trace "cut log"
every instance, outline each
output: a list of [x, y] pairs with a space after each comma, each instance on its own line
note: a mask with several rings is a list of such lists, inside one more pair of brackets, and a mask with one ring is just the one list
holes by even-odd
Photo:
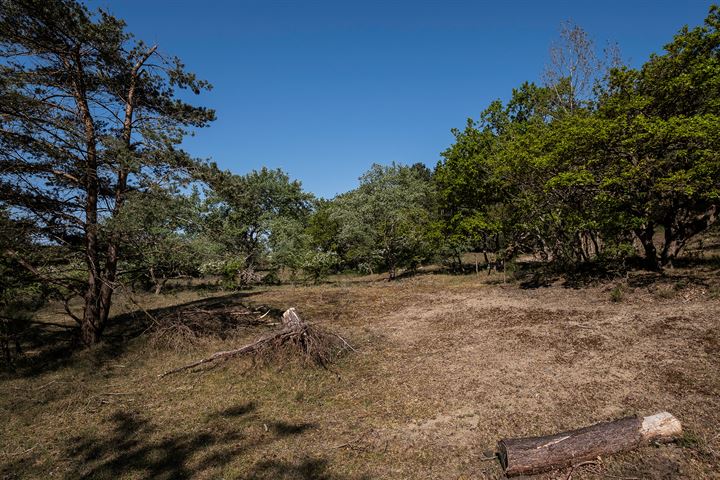
[[630, 450], [654, 442], [667, 442], [675, 440], [682, 435], [682, 426], [674, 416], [665, 412], [643, 418], [630, 417], [553, 435], [538, 437], [503, 439], [498, 444], [500, 461], [507, 476], [534, 474], [554, 469], [567, 467], [602, 456]]

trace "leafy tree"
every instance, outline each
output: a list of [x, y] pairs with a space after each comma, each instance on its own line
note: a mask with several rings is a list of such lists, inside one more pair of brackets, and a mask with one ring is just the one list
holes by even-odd
[[[105, 12], [92, 13], [74, 0], [0, 0], [0, 17], [0, 202], [10, 207], [12, 214], [33, 223], [33, 238], [42, 244], [55, 246], [69, 265], [83, 266], [84, 282], [28, 267], [46, 283], [61, 282], [67, 290], [85, 299], [82, 316], [71, 315], [80, 324], [82, 340], [89, 345], [98, 341], [107, 323], [121, 255], [121, 240], [114, 232], [104, 232], [104, 220], [117, 216], [123, 208], [129, 192], [146, 188], [193, 166], [190, 157], [176, 148], [187, 128], [204, 126], [215, 117], [212, 111], [185, 103], [175, 95], [179, 88], [198, 93], [210, 86], [186, 71], [179, 59], [159, 55], [157, 46], [148, 46], [125, 31], [125, 23]], [[19, 253], [10, 248], [1, 253], [6, 256], [15, 256]]]
[[438, 247], [457, 259], [458, 266], [462, 268], [461, 255], [466, 250], [496, 251], [500, 246], [500, 236], [502, 232], [502, 219], [496, 216], [497, 208], [493, 208], [502, 201], [502, 188], [495, 177], [489, 160], [498, 144], [497, 129], [500, 125], [494, 125], [493, 121], [505, 124], [507, 120], [498, 102], [493, 104], [483, 115], [483, 119], [477, 123], [469, 118], [465, 130], [452, 129], [456, 142], [442, 154], [444, 158], [436, 167], [434, 179], [437, 187], [440, 221], [437, 225]]
[[339, 241], [339, 236], [341, 227], [339, 222], [333, 214], [334, 204], [332, 200], [318, 199], [310, 216], [307, 223], [306, 232], [310, 238], [310, 242], [312, 247], [320, 251], [331, 252], [335, 252], [342, 256], [344, 255], [343, 246]]
[[214, 259], [215, 242], [205, 236], [203, 221], [200, 215], [200, 200], [198, 192], [194, 192], [190, 195], [183, 195], [164, 190], [133, 192], [129, 194], [124, 207], [118, 216], [113, 219], [109, 230], [122, 240], [126, 253], [121, 264], [127, 269], [125, 273], [134, 281], [138, 279], [152, 286], [155, 294], [159, 294], [169, 279], [193, 276], [197, 276], [203, 263]]
[[280, 244], [288, 240], [286, 235], [282, 238], [273, 238], [273, 229], [278, 230], [281, 237], [288, 222], [294, 222], [298, 232], [303, 230], [306, 219], [310, 212], [313, 199], [311, 195], [303, 191], [300, 182], [290, 180], [287, 174], [281, 171], [263, 168], [243, 176], [235, 175], [215, 169], [209, 170], [203, 177], [209, 187], [206, 218], [208, 233], [214, 240], [222, 245], [227, 265], [219, 265], [220, 269], [230, 276], [243, 276], [243, 272], [250, 274], [259, 266], [266, 261], [270, 245], [274, 243], [279, 250], [275, 260], [281, 265], [296, 266]]
[[278, 217], [268, 222], [268, 228], [269, 234], [268, 238], [269, 260], [273, 267], [278, 269], [285, 268], [291, 272], [291, 276], [294, 278], [297, 271], [301, 269], [306, 255], [310, 249], [311, 238], [306, 231], [303, 219], [288, 217]]
[[347, 262], [357, 267], [364, 267], [370, 270], [375, 267], [387, 268], [392, 280], [400, 267], [415, 267], [430, 256], [428, 234], [435, 210], [435, 192], [427, 171], [416, 166], [411, 167], [398, 165], [384, 166], [376, 164], [360, 178], [360, 187], [334, 199], [332, 219], [340, 225], [338, 240], [344, 247]]
[[310, 249], [305, 252], [301, 262], [300, 267], [305, 273], [314, 283], [318, 283], [336, 269], [340, 261], [338, 254], [332, 251], [328, 251], [314, 250]]
[[[633, 235], [642, 245], [647, 265], [654, 269], [669, 264], [693, 236], [707, 229], [717, 219], [720, 194], [720, 122], [718, 116], [720, 81], [720, 15], [715, 5], [702, 27], [682, 29], [661, 55], [655, 55], [639, 70], [617, 67], [610, 71], [602, 84], [596, 83], [597, 98], [586, 96], [588, 81], [597, 75], [589, 40], [577, 27], [564, 30], [565, 47], [555, 51], [553, 72], [544, 88], [527, 83], [516, 89], [506, 106], [494, 101], [477, 122], [469, 121], [464, 131], [454, 130], [456, 141], [447, 151], [436, 169], [441, 217], [441, 230], [451, 244], [473, 247], [487, 235], [498, 231], [512, 250], [531, 250], [564, 267], [595, 260], [622, 257], [630, 251]], [[664, 237], [658, 249], [655, 234], [659, 226]]]
[[285, 218], [279, 218], [271, 223], [270, 228], [271, 233], [269, 237], [270, 261], [276, 268], [287, 268], [291, 274], [291, 278], [295, 279], [298, 272], [302, 272], [309, 280], [317, 283], [331, 273], [334, 268], [338, 266], [339, 260], [338, 254], [332, 250], [324, 250], [313, 245], [313, 240], [309, 230], [299, 219]]
[[[38, 284], [30, 273], [24, 269], [19, 259], [11, 257], [0, 257], [0, 348], [3, 360], [9, 365], [15, 354], [21, 353], [20, 336], [27, 327], [29, 314], [43, 304], [45, 296], [49, 293]], [[32, 242], [29, 237], [30, 225], [12, 219], [4, 209], [0, 209], [0, 248], [5, 249], [11, 248], [22, 253], [23, 258], [29, 258], [33, 256]]]
[[[603, 93], [599, 115], [611, 131], [614, 151], [602, 181], [605, 202], [619, 212], [626, 212], [626, 224], [642, 243], [647, 263], [650, 268], [667, 265], [673, 260], [692, 237], [705, 230], [717, 220], [720, 197], [720, 49], [720, 9], [716, 5], [711, 7], [704, 24], [691, 30], [685, 26], [665, 48], [665, 54], [655, 55], [639, 70], [619, 69], [612, 73], [608, 87]], [[662, 230], [663, 236], [658, 252], [654, 239], [657, 226]]]

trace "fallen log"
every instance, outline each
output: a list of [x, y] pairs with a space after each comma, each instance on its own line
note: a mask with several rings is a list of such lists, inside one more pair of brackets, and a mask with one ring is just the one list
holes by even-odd
[[325, 367], [335, 355], [347, 348], [354, 350], [344, 338], [339, 335], [311, 325], [300, 318], [295, 308], [290, 308], [283, 313], [282, 320], [282, 328], [251, 343], [236, 349], [217, 352], [211, 356], [165, 372], [157, 376], [160, 378], [216, 361], [246, 355], [259, 357], [270, 356], [286, 348], [293, 350], [298, 353], [305, 359]]
[[680, 422], [667, 411], [643, 418], [629, 417], [557, 434], [538, 437], [502, 439], [498, 444], [498, 452], [502, 466], [507, 476], [534, 474], [554, 469], [568, 467], [599, 457], [629, 450], [655, 442], [661, 443], [673, 441], [682, 435], [682, 427]]

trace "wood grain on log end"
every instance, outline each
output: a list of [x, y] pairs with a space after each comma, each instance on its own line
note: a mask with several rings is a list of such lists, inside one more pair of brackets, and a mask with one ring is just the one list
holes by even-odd
[[671, 414], [667, 412], [661, 412], [654, 415], [644, 417], [641, 425], [640, 432], [645, 443], [658, 442], [662, 443], [672, 441], [682, 436], [682, 426], [679, 420]]

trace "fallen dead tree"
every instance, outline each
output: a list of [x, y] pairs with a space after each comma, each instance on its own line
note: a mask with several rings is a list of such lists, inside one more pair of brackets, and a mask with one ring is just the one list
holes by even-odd
[[660, 443], [674, 441], [682, 435], [682, 426], [674, 416], [665, 412], [643, 418], [631, 417], [548, 436], [508, 439], [501, 440], [498, 444], [500, 461], [507, 476], [535, 474], [549, 470], [573, 466], [599, 457], [629, 450], [655, 442]]
[[328, 332], [321, 328], [307, 323], [301, 319], [294, 308], [290, 308], [282, 314], [282, 328], [274, 333], [262, 337], [256, 341], [236, 349], [217, 352], [208, 357], [163, 373], [160, 378], [209, 363], [241, 356], [250, 356], [255, 359], [261, 359], [284, 353], [290, 353], [299, 355], [301, 359], [326, 367], [339, 353], [352, 348], [348, 342], [338, 334]]

